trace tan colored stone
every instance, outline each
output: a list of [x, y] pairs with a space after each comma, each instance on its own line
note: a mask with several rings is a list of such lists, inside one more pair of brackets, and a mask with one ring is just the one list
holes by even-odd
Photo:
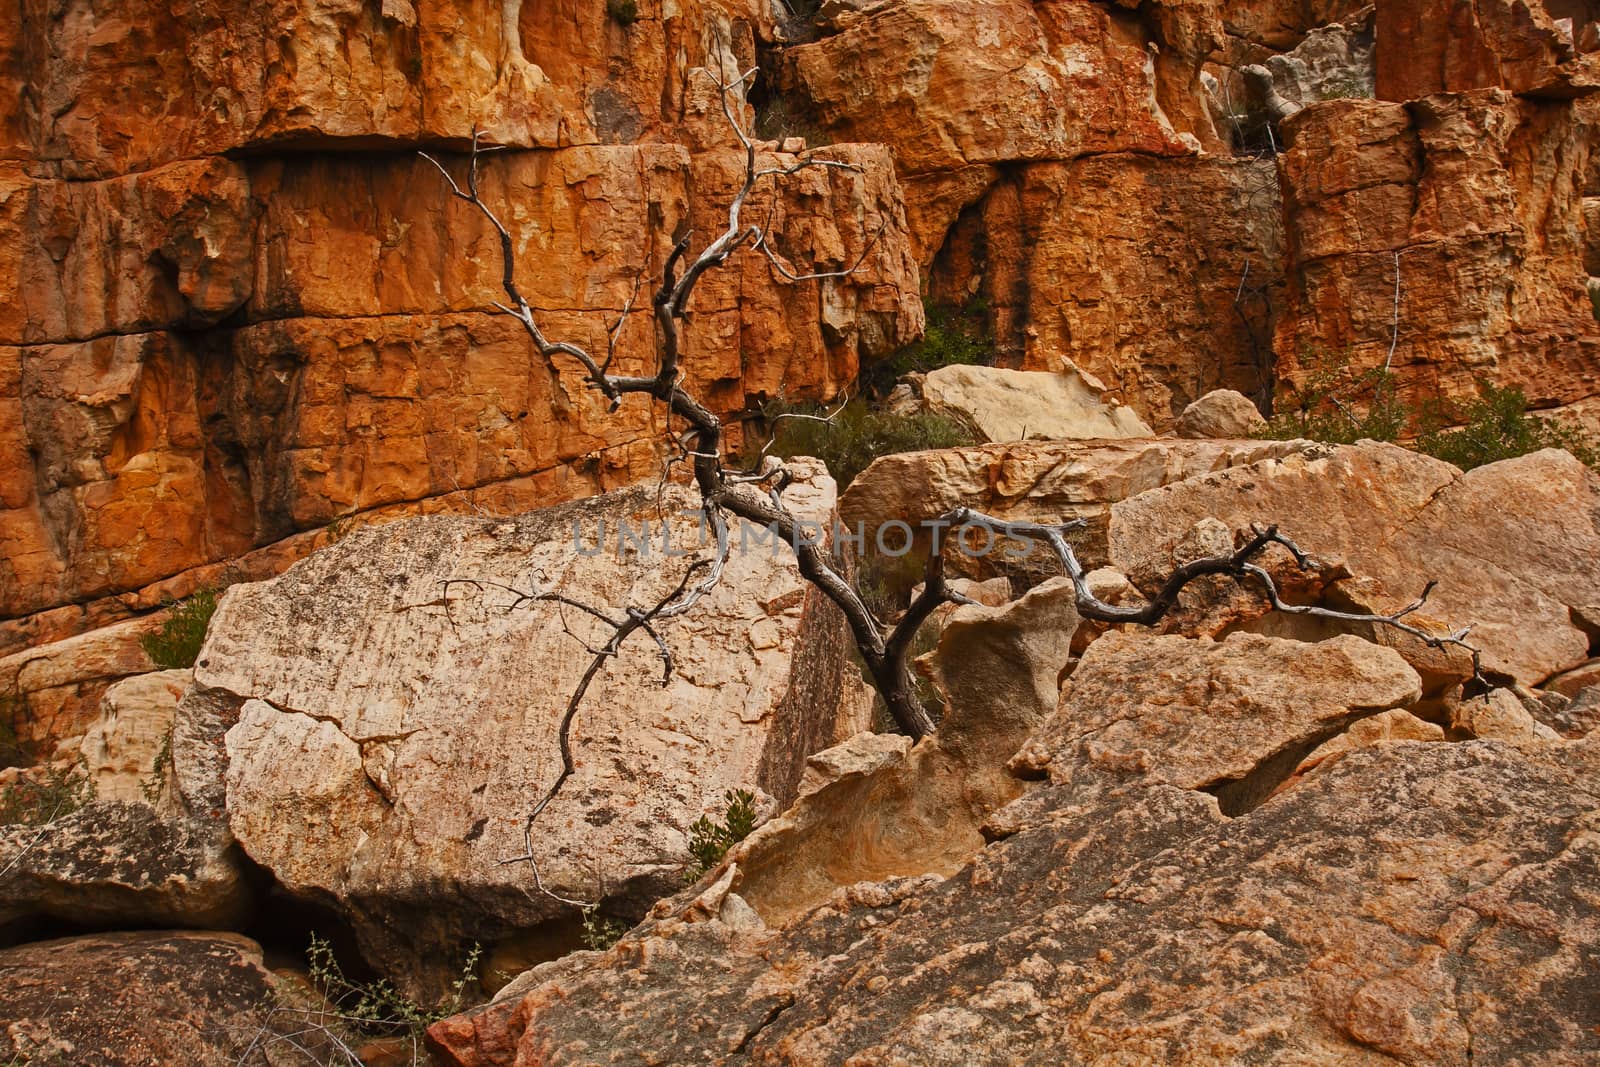
[[0, 658], [0, 691], [10, 694], [21, 712], [13, 726], [20, 742], [40, 748], [45, 756], [59, 743], [73, 749], [95, 721], [106, 689], [119, 680], [151, 671], [153, 667], [139, 640], [159, 628], [160, 618], [143, 618], [109, 626], [57, 642], [45, 644]]
[[[1426, 613], [1452, 629], [1472, 625], [1471, 642], [1482, 651], [1485, 668], [1533, 685], [1588, 658], [1589, 636], [1573, 621], [1571, 607], [1588, 603], [1599, 579], [1600, 531], [1595, 524], [1600, 479], [1564, 452], [1548, 450], [1462, 473], [1451, 465], [1394, 446], [1369, 443], [1321, 450], [1227, 470], [1150, 491], [1113, 505], [1109, 539], [1112, 563], [1131, 575], [1141, 572], [1144, 560], [1163, 570], [1173, 545], [1201, 519], [1216, 518], [1236, 530], [1274, 523], [1308, 553], [1338, 569], [1377, 581], [1391, 599], [1390, 611], [1406, 605], [1429, 580], [1437, 582]], [[1288, 574], [1286, 556], [1274, 568]]]
[[1479, 739], [1512, 742], [1555, 741], [1560, 736], [1552, 729], [1536, 720], [1514, 693], [1506, 689], [1497, 689], [1480, 697], [1463, 701], [1452, 710], [1451, 727], [1466, 736]]
[[1028, 372], [989, 367], [957, 365], [938, 368], [928, 373], [921, 382], [924, 409], [973, 427], [980, 441], [997, 442], [1032, 440], [1147, 438], [1151, 432], [1132, 410], [1102, 401], [1103, 388], [1071, 367], [1057, 373]]
[[[1112, 504], [1145, 491], [1194, 476], [1297, 453], [1311, 447], [1307, 442], [1251, 441], [1193, 441], [1162, 439], [1109, 442], [1023, 442], [883, 456], [853, 481], [841, 500], [841, 518], [852, 531], [859, 522], [871, 538], [880, 525], [898, 519], [916, 527], [962, 505], [1004, 519], [1058, 523], [1083, 518], [1090, 525], [1073, 539], [1086, 568], [1106, 563], [1105, 532]], [[1035, 565], [1043, 566], [1043, 549], [1037, 549]]]
[[1176, 428], [1178, 436], [1188, 438], [1224, 438], [1231, 439], [1250, 438], [1266, 428], [1267, 423], [1254, 404], [1248, 398], [1234, 390], [1214, 390], [1192, 403], [1180, 414]]
[[1357, 721], [1344, 731], [1316, 748], [1305, 758], [1296, 770], [1296, 774], [1302, 774], [1323, 763], [1347, 753], [1375, 745], [1406, 741], [1429, 742], [1443, 742], [1446, 738], [1444, 729], [1435, 723], [1423, 720], [1403, 709], [1394, 709]]
[[99, 719], [88, 728], [82, 743], [83, 767], [99, 800], [134, 803], [161, 796], [166, 790], [169, 776], [173, 722], [178, 703], [193, 679], [191, 670], [166, 670], [124, 679], [108, 687], [101, 702]]
[[1363, 717], [1415, 702], [1422, 695], [1418, 677], [1395, 652], [1346, 635], [1314, 645], [1240, 633], [1221, 641], [1112, 632], [1091, 643], [1062, 692], [1059, 709], [1013, 758], [1012, 766], [1033, 776], [1047, 770], [1051, 781], [1086, 796], [1131, 782], [1164, 783], [1215, 792], [1225, 814], [1235, 815], [1253, 809], [1316, 748]]
[[443, 1063], [467, 1066], [565, 1060], [572, 1050], [626, 1047], [636, 1058], [667, 1063], [912, 1064], [1009, 1062], [1020, 1054], [1048, 1063], [1184, 1062], [1431, 1063], [1532, 1062], [1578, 1066], [1600, 1055], [1600, 1037], [1583, 1021], [1588, 953], [1600, 942], [1600, 926], [1587, 903], [1600, 860], [1588, 829], [1596, 801], [1594, 743], [1526, 747], [1475, 741], [1467, 744], [1389, 744], [1352, 752], [1256, 810], [1228, 820], [1204, 794], [1158, 785], [1087, 805], [1063, 788], [1043, 786], [1017, 803], [1017, 827], [949, 879], [902, 879], [850, 887], [779, 930], [753, 929], [679, 905], [664, 908], [610, 952], [552, 964], [526, 975], [505, 999], [432, 1028]]
[[1587, 661], [1579, 666], [1547, 679], [1541, 688], [1558, 693], [1569, 698], [1576, 697], [1579, 692], [1592, 686], [1600, 685], [1600, 657]]
[[[437, 953], [466, 940], [494, 941], [569, 912], [570, 906], [537, 892], [528, 865], [500, 862], [524, 852], [527, 812], [560, 772], [557, 725], [589, 659], [583, 648], [604, 642], [599, 625], [571, 607], [536, 601], [511, 610], [503, 589], [440, 584], [453, 577], [557, 591], [616, 614], [624, 604], [654, 603], [677, 583], [685, 563], [663, 556], [655, 486], [646, 486], [509, 520], [425, 518], [360, 529], [270, 582], [232, 587], [222, 601], [196, 668], [196, 688], [239, 709], [227, 736], [227, 817], [238, 842], [292, 892], [332, 902], [352, 922], [371, 961], [412, 990], [436, 990], [450, 978]], [[642, 633], [601, 671], [576, 717], [572, 738], [578, 770], [534, 827], [533, 846], [543, 884], [563, 896], [633, 910], [680, 883], [690, 822], [722, 807], [727, 788], [755, 788], [783, 803], [793, 795], [806, 755], [832, 743], [840, 716], [855, 712], [842, 620], [815, 592], [806, 592], [788, 550], [741, 550], [736, 527], [732, 555], [718, 588], [683, 618], [658, 627], [675, 662], [665, 687], [658, 648]], [[818, 466], [801, 466], [786, 499], [800, 516], [825, 523], [833, 510], [833, 486]], [[689, 491], [668, 486], [662, 499], [676, 552], [697, 546]], [[624, 519], [635, 533], [650, 522], [650, 554], [616, 548]], [[460, 904], [439, 910], [441, 893]]]
[[[1341, 99], [1312, 105], [1283, 125], [1288, 148], [1281, 160], [1288, 239], [1288, 312], [1279, 318], [1273, 344], [1284, 383], [1303, 383], [1316, 364], [1344, 357], [1356, 372], [1389, 365], [1409, 400], [1474, 394], [1479, 378], [1522, 387], [1536, 407], [1571, 402], [1600, 393], [1595, 351], [1600, 335], [1584, 284], [1582, 186], [1589, 155], [1589, 123], [1570, 103], [1521, 99], [1495, 89], [1432, 97], [1406, 104]], [[1395, 308], [1398, 253], [1399, 305]]]

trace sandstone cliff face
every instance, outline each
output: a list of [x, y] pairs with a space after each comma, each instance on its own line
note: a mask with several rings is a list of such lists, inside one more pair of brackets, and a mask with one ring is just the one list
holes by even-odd
[[[220, 3], [128, 10], [90, 4], [72, 15], [29, 0], [0, 33], [0, 70], [19, 90], [6, 110], [0, 166], [0, 287], [15, 295], [0, 308], [0, 650], [12, 650], [151, 608], [219, 575], [199, 568], [253, 555], [258, 577], [305, 553], [307, 542], [284, 540], [377, 509], [476, 506], [508, 511], [590, 494], [654, 471], [655, 417], [640, 404], [610, 418], [498, 316], [497, 244], [413, 148], [459, 144], [475, 128], [498, 143], [532, 148], [486, 161], [483, 190], [513, 231], [523, 289], [552, 332], [604, 350], [604, 332], [680, 232], [713, 233], [742, 168], [705, 67], [724, 72], [747, 66], [771, 22], [761, 5], [714, 3], [652, 8], [625, 26], [599, 3], [415, 9], [409, 2], [253, 9]], [[859, 364], [914, 337], [922, 319], [898, 186], [886, 153], [870, 146], [841, 146], [833, 155], [856, 167], [806, 173], [749, 205], [773, 229], [773, 245], [797, 272], [840, 269], [867, 255], [854, 276], [786, 285], [760, 256], [733, 264], [701, 286], [687, 329], [687, 364], [703, 397], [721, 412], [738, 413], [752, 397], [830, 395], [855, 378]], [[648, 277], [622, 331], [618, 368], [651, 358]]]

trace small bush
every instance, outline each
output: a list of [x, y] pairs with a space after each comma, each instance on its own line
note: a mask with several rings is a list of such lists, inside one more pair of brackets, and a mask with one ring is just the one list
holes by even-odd
[[581, 939], [585, 948], [594, 951], [604, 951], [616, 944], [626, 932], [628, 928], [622, 921], [601, 916], [597, 907], [583, 909]]
[[460, 1011], [464, 1005], [468, 986], [475, 981], [477, 968], [482, 956], [481, 946], [475, 945], [469, 952], [458, 977], [453, 984], [451, 997], [436, 1010], [425, 1009], [408, 999], [385, 980], [359, 982], [346, 978], [334, 956], [330, 943], [313, 933], [307, 951], [308, 974], [312, 985], [329, 1006], [331, 1020], [368, 1037], [409, 1037], [420, 1043], [424, 1031], [434, 1023]]
[[186, 600], [171, 603], [168, 616], [159, 632], [141, 637], [141, 646], [151, 661], [161, 669], [176, 669], [193, 667], [203, 644], [207, 628], [217, 606], [216, 590], [202, 587]]
[[606, 0], [606, 10], [609, 17], [623, 27], [628, 27], [638, 21], [639, 15], [636, 0]]
[[1393, 442], [1399, 438], [1411, 422], [1413, 414], [1398, 397], [1393, 375], [1379, 368], [1357, 373], [1349, 365], [1349, 352], [1333, 355], [1315, 351], [1302, 355], [1302, 363], [1309, 368], [1303, 384], [1289, 396], [1260, 436], [1283, 440], [1302, 438], [1331, 443], [1351, 443], [1364, 439]]
[[986, 326], [987, 305], [981, 298], [974, 298], [959, 307], [924, 299], [925, 325], [923, 338], [904, 347], [882, 361], [863, 370], [863, 384], [877, 394], [886, 393], [898, 379], [915, 372], [925, 373], [945, 366], [960, 365], [991, 365], [994, 360], [994, 345]]
[[[1527, 414], [1526, 395], [1517, 387], [1500, 388], [1487, 381], [1479, 381], [1479, 397], [1463, 405], [1435, 405], [1424, 411], [1421, 421], [1425, 431], [1416, 440], [1416, 449], [1466, 470], [1548, 448], [1564, 449], [1592, 468], [1600, 469], [1600, 443], [1576, 428]], [[1448, 424], [1460, 424], [1454, 429], [1441, 428]]]
[[878, 457], [891, 454], [972, 444], [975, 439], [969, 428], [946, 417], [929, 414], [902, 416], [874, 411], [859, 397], [852, 400], [826, 423], [807, 418], [777, 418], [783, 414], [825, 415], [829, 413], [817, 405], [774, 406], [765, 413], [774, 422], [773, 453], [786, 458], [808, 455], [822, 460], [842, 491]]
[[756, 815], [754, 794], [745, 790], [728, 790], [725, 794], [726, 809], [721, 823], [712, 822], [709, 817], [703, 815], [691, 825], [689, 844], [692, 863], [685, 880], [693, 883], [718, 864], [729, 849], [749, 835], [755, 825]]
[[34, 777], [20, 777], [0, 791], [0, 825], [43, 826], [70, 815], [95, 799], [95, 788], [80, 766], [49, 768], [42, 779]]

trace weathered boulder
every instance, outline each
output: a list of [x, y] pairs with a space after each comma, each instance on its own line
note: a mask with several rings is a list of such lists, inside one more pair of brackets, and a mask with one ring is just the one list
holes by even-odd
[[1254, 808], [1314, 750], [1364, 717], [1412, 703], [1422, 695], [1418, 677], [1395, 652], [1347, 635], [1313, 644], [1240, 633], [1219, 641], [1112, 631], [1091, 643], [1063, 690], [1059, 709], [1010, 761], [1015, 772], [1035, 777], [1047, 771], [1051, 782], [1086, 797], [1129, 784], [1166, 783], [1215, 793], [1225, 815], [1236, 815]]
[[1022, 1050], [1039, 1062], [1310, 1062], [1343, 1064], [1509, 1062], [1580, 1064], [1599, 1056], [1586, 955], [1600, 949], [1600, 927], [1587, 900], [1600, 860], [1592, 832], [1600, 751], [1593, 743], [1527, 747], [1473, 741], [1465, 744], [1389, 744], [1350, 753], [1265, 805], [1231, 820], [1204, 794], [1162, 784], [1085, 804], [1065, 787], [1047, 786], [1018, 802], [1020, 824], [949, 879], [903, 879], [851, 887], [779, 930], [752, 928], [702, 897], [693, 909], [666, 909], [606, 954], [573, 959], [524, 976], [503, 1001], [436, 1025], [430, 1035], [451, 1064], [707, 1063], [1008, 1063]]
[[1267, 422], [1253, 402], [1242, 394], [1232, 390], [1214, 390], [1187, 406], [1179, 416], [1176, 428], [1178, 435], [1185, 438], [1220, 438], [1237, 439], [1253, 437], [1267, 426]]
[[1587, 660], [1592, 636], [1574, 613], [1592, 602], [1600, 574], [1600, 478], [1566, 453], [1548, 450], [1463, 472], [1448, 464], [1389, 444], [1365, 444], [1324, 448], [1209, 474], [1152, 490], [1113, 505], [1109, 537], [1111, 562], [1130, 576], [1169, 571], [1172, 548], [1201, 520], [1216, 519], [1235, 531], [1274, 523], [1306, 552], [1334, 568], [1377, 581], [1388, 595], [1391, 612], [1411, 602], [1429, 581], [1438, 582], [1425, 610], [1434, 619], [1455, 629], [1472, 624], [1471, 643], [1482, 650], [1485, 669], [1531, 685]]
[[[911, 524], [922, 537], [932, 537], [919, 527], [960, 505], [1003, 519], [1046, 522], [1087, 521], [1087, 528], [1073, 537], [1082, 561], [1091, 569], [1107, 562], [1106, 533], [1112, 504], [1148, 490], [1195, 476], [1294, 454], [1312, 447], [1307, 441], [1200, 441], [1159, 439], [1100, 442], [1022, 442], [889, 455], [879, 459], [853, 481], [840, 501], [841, 520], [852, 530], [860, 523], [871, 538], [881, 525], [897, 520]], [[953, 563], [983, 563], [953, 556]], [[886, 533], [887, 543], [899, 544]]]
[[336, 1050], [298, 1017], [273, 1017], [279, 981], [263, 963], [261, 946], [246, 938], [226, 933], [145, 932], [105, 934], [38, 942], [0, 950], [0, 1054], [19, 1064], [181, 1064], [202, 1067], [280, 1067], [307, 1062], [293, 1052], [296, 1041], [306, 1050], [334, 1055]]
[[99, 717], [105, 692], [119, 680], [148, 673], [154, 668], [140, 641], [160, 627], [160, 618], [143, 618], [105, 627], [59, 641], [46, 643], [0, 658], [0, 692], [7, 694], [5, 713], [9, 714], [11, 728], [19, 742], [37, 750], [40, 757], [49, 757], [59, 750], [76, 754], [83, 738]]
[[[196, 692], [212, 702], [212, 715], [238, 717], [227, 731], [226, 813], [239, 844], [291, 892], [329, 903], [350, 920], [371, 963], [421, 995], [437, 991], [465, 942], [490, 943], [574, 910], [536, 888], [634, 913], [682, 882], [689, 823], [722, 805], [727, 788], [754, 788], [782, 806], [793, 797], [806, 756], [861, 728], [843, 619], [800, 579], [789, 549], [732, 531], [730, 559], [718, 587], [685, 616], [656, 626], [673, 664], [663, 686], [661, 649], [642, 632], [604, 663], [573, 721], [574, 774], [531, 828], [528, 813], [563, 770], [557, 731], [575, 688], [610, 631], [581, 609], [559, 600], [517, 600], [511, 589], [572, 598], [610, 616], [656, 603], [676, 586], [689, 562], [670, 554], [704, 550], [687, 489], [644, 486], [507, 520], [441, 517], [361, 529], [270, 582], [232, 587], [217, 611], [195, 671]], [[800, 478], [785, 497], [802, 518], [826, 525], [833, 511], [833, 484], [818, 466], [796, 465]]]
[[1058, 373], [1018, 371], [992, 367], [959, 365], [938, 368], [925, 375], [920, 383], [924, 409], [972, 427], [981, 442], [1039, 440], [1149, 438], [1151, 430], [1131, 409], [1104, 400], [1100, 383], [1070, 367]]

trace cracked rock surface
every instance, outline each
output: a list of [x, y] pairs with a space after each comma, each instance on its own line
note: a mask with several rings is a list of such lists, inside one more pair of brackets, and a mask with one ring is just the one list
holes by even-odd
[[1351, 752], [1246, 815], [1229, 820], [1209, 795], [1164, 784], [1085, 798], [1068, 786], [1044, 785], [1013, 806], [1025, 808], [1012, 832], [945, 881], [932, 876], [843, 888], [827, 903], [778, 931], [730, 921], [740, 909], [684, 909], [648, 922], [605, 955], [570, 959], [528, 975], [517, 996], [436, 1026], [432, 1033], [452, 1064], [821, 1064], [1298, 1063], [1343, 1064], [1592, 1063], [1600, 1052], [1593, 963], [1600, 941], [1592, 894], [1600, 863], [1596, 818], [1600, 744], [1592, 741], [1540, 744], [1399, 742]]
[[[547, 601], [513, 603], [507, 588], [561, 592], [619, 618], [625, 605], [650, 606], [675, 587], [689, 560], [664, 558], [654, 485], [506, 520], [436, 517], [364, 529], [269, 582], [235, 587], [223, 598], [196, 669], [196, 690], [230, 726], [226, 732], [225, 807], [230, 828], [246, 852], [294, 894], [330, 904], [353, 924], [364, 953], [382, 972], [424, 995], [453, 976], [470, 941], [493, 942], [575, 910], [538, 892], [528, 863], [501, 862], [524, 854], [528, 812], [562, 770], [557, 730], [571, 693], [610, 631], [576, 607]], [[806, 757], [859, 729], [841, 618], [804, 587], [787, 548], [740, 551], [737, 528], [724, 580], [692, 613], [657, 626], [674, 664], [665, 686], [659, 649], [641, 632], [597, 675], [570, 734], [577, 770], [534, 827], [530, 841], [543, 884], [558, 894], [638, 915], [658, 897], [681, 886], [689, 825], [703, 813], [723, 811], [725, 789], [755, 787], [769, 807], [791, 801]], [[802, 517], [825, 523], [833, 508], [834, 485], [820, 470], [803, 466], [786, 499]], [[697, 547], [688, 491], [670, 487], [661, 495], [674, 553]], [[625, 520], [635, 537], [649, 523], [649, 548], [617, 537]], [[449, 578], [472, 578], [483, 584], [442, 585]]]

